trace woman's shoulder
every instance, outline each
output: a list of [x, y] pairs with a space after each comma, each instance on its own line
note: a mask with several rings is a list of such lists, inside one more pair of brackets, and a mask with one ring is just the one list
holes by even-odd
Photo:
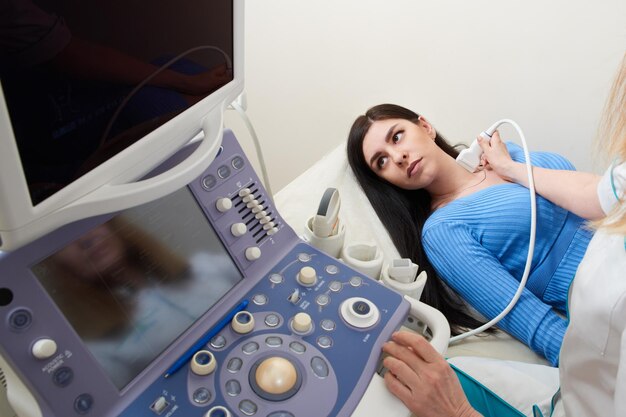
[[[568, 170], [575, 170], [574, 166], [568, 159], [561, 155], [553, 152], [536, 151], [534, 152], [529, 152], [532, 164], [532, 165], [544, 168]], [[511, 142], [505, 142], [512, 159], [517, 162], [525, 162], [525, 157], [523, 148], [515, 143]]]

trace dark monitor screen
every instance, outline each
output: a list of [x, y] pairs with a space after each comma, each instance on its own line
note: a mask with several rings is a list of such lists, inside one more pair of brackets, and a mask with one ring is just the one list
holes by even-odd
[[127, 210], [87, 232], [55, 253], [32, 267], [33, 272], [117, 388], [121, 390], [243, 278], [241, 274], [187, 187], [153, 202]]
[[0, 80], [33, 206], [37, 204], [117, 154], [161, 125], [233, 79], [233, 0], [149, 0], [125, 1], [93, 0], [86, 2], [71, 0], [0, 0]]

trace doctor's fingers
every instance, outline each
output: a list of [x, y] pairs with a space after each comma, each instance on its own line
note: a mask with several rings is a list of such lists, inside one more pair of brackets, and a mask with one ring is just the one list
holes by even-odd
[[419, 370], [425, 366], [426, 362], [415, 354], [409, 347], [398, 344], [392, 341], [383, 344], [383, 352], [387, 353], [391, 357], [400, 361], [410, 367], [413, 372], [419, 375]]
[[406, 387], [411, 391], [417, 389], [422, 383], [420, 380], [419, 376], [413, 368], [403, 361], [394, 357], [388, 356], [383, 361], [383, 365], [388, 371], [385, 375], [387, 378], [387, 375], [395, 379], [401, 384]]
[[422, 336], [412, 332], [404, 331], [393, 333], [392, 338], [393, 342], [410, 348], [419, 358], [428, 363], [432, 363], [441, 362], [446, 363], [440, 353], [436, 351], [432, 345]]
[[[389, 371], [384, 376], [385, 383], [390, 392], [400, 399], [414, 415], [422, 417], [438, 417], [469, 416], [480, 415], [473, 411], [453, 370], [448, 366], [445, 372], [440, 372], [424, 379], [411, 374], [410, 368], [405, 364], [392, 357], [385, 358]], [[438, 365], [426, 364], [430, 368]]]
[[410, 405], [414, 399], [412, 390], [399, 380], [396, 375], [389, 371], [384, 376], [384, 380], [387, 387], [389, 391], [399, 399], [410, 409]]

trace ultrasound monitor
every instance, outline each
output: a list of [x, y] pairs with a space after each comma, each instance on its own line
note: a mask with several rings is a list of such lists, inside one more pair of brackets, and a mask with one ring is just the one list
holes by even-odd
[[[187, 1], [182, 3], [160, 0], [126, 2], [54, 0], [6, 0], [1, 19], [0, 87], [0, 250], [11, 250], [68, 222], [143, 203], [171, 192], [190, 181], [206, 168], [217, 152], [221, 140], [223, 111], [243, 90], [243, 4], [239, 0]], [[145, 174], [192, 139], [202, 143], [190, 158], [163, 175], [147, 179]]]

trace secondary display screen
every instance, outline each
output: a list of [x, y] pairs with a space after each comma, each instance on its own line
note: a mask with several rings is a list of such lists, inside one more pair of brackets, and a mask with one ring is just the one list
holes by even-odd
[[88, 232], [31, 268], [33, 272], [118, 389], [122, 389], [152, 362], [162, 352], [240, 281], [243, 277], [188, 189], [184, 188], [153, 202], [127, 210]]
[[233, 0], [149, 0], [121, 1], [99, 0], [82, 1], [70, 0], [12, 0], [2, 3], [2, 40], [0, 44], [0, 81], [33, 206], [37, 204], [103, 163], [233, 79]]

